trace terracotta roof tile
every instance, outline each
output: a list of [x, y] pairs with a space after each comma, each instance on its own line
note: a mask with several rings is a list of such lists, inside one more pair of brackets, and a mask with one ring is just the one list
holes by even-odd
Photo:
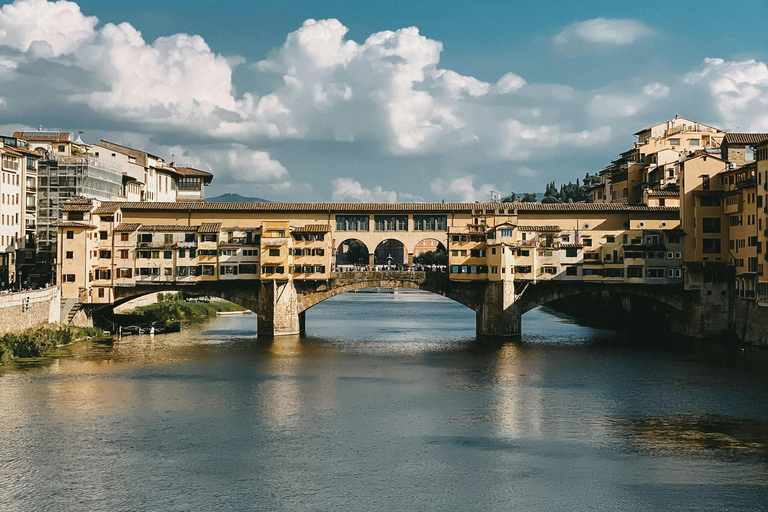
[[321, 225], [307, 225], [299, 227], [294, 228], [293, 231], [295, 233], [326, 233], [331, 230], [330, 225], [324, 224], [326, 225]]
[[648, 190], [648, 195], [651, 196], [677, 197], [679, 197], [679, 191], [669, 190]]
[[724, 142], [731, 144], [757, 144], [762, 142], [768, 140], [768, 133], [726, 133], [724, 137]]
[[114, 231], [132, 232], [137, 230], [143, 225], [140, 223], [122, 223], [120, 224], [114, 228]]
[[361, 212], [365, 213], [406, 211], [411, 212], [481, 212], [485, 210], [489, 215], [498, 210], [502, 215], [505, 210], [511, 214], [514, 210], [522, 212], [532, 211], [543, 212], [586, 211], [615, 212], [638, 212], [661, 211], [674, 212], [680, 211], [678, 207], [650, 207], [640, 204], [590, 203], [552, 203], [548, 204], [536, 203], [223, 203], [189, 202], [106, 202], [100, 207], [113, 214], [118, 208], [127, 211], [154, 210], [183, 211], [213, 211], [274, 212], [278, 211], [295, 212], [324, 212], [328, 213]]
[[61, 227], [84, 228], [88, 228], [95, 229], [96, 226], [88, 224], [82, 222], [68, 221], [60, 221], [56, 223], [56, 227]]
[[222, 222], [216, 222], [214, 223], [202, 223], [199, 230], [200, 233], [220, 233]]
[[142, 232], [197, 232], [201, 226], [174, 225], [141, 225], [138, 230]]
[[539, 232], [558, 232], [562, 229], [558, 226], [528, 226], [518, 225], [517, 229], [520, 231]]
[[566, 249], [583, 248], [583, 244], [577, 243], [564, 243], [566, 244], [561, 243], [559, 246], [560, 249]]

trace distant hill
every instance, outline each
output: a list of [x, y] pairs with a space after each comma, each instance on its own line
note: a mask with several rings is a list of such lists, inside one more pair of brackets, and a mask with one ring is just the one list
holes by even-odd
[[218, 196], [206, 199], [207, 202], [218, 203], [271, 203], [271, 201], [262, 198], [242, 196], [238, 194], [234, 193], [227, 193]]

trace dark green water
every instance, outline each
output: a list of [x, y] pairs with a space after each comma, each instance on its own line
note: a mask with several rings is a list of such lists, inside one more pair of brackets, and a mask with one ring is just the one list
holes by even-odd
[[0, 511], [244, 510], [459, 511], [516, 510], [768, 510], [768, 352], [724, 345], [692, 343], [676, 338], [645, 340], [587, 328], [540, 310], [525, 315], [523, 342], [503, 344], [480, 343], [474, 339], [474, 312], [432, 295], [347, 294], [325, 302], [307, 312], [308, 339], [255, 340], [256, 317], [223, 317], [173, 335], [125, 338], [113, 344], [80, 343], [44, 360], [18, 362], [0, 370]]

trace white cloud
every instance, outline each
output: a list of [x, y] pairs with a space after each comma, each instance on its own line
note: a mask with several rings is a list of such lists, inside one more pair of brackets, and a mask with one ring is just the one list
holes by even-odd
[[288, 171], [279, 161], [272, 159], [269, 153], [257, 150], [252, 150], [241, 144], [233, 143], [228, 148], [202, 149], [194, 149], [190, 150], [180, 146], [167, 147], [160, 150], [164, 154], [175, 154], [175, 161], [180, 165], [187, 165], [214, 173], [219, 177], [240, 182], [257, 183], [273, 182], [284, 183], [288, 176]]
[[525, 177], [529, 178], [538, 176], [539, 172], [535, 170], [528, 167], [522, 166], [524, 167], [518, 167], [515, 172], [518, 176]]
[[372, 189], [365, 188], [357, 181], [352, 178], [345, 177], [332, 180], [333, 192], [332, 196], [334, 201], [347, 201], [352, 200], [362, 202], [398, 202], [398, 194], [393, 191], [386, 191], [381, 186], [377, 186]]
[[498, 190], [496, 186], [488, 183], [484, 183], [475, 188], [474, 184], [475, 176], [471, 175], [467, 175], [453, 179], [449, 183], [445, 183], [443, 179], [439, 178], [434, 180], [430, 185], [430, 189], [437, 197], [451, 201], [467, 202], [482, 201], [489, 201], [491, 198], [491, 191]]
[[496, 84], [496, 88], [500, 94], [505, 94], [511, 92], [516, 91], [522, 88], [527, 82], [522, 77], [511, 72], [509, 72], [502, 76]]
[[656, 82], [647, 84], [642, 91], [644, 95], [651, 97], [656, 99], [665, 98], [669, 95], [670, 91], [669, 87], [662, 83]]
[[94, 36], [94, 28], [98, 21], [96, 17], [85, 17], [76, 3], [62, 0], [51, 2], [44, 0], [27, 0], [5, 5], [0, 9], [0, 45], [5, 45], [26, 52], [34, 45], [36, 53], [41, 56], [51, 56], [55, 57], [73, 52], [83, 43]]
[[600, 50], [618, 46], [623, 46], [631, 44], [643, 37], [650, 36], [654, 32], [641, 21], [633, 19], [610, 19], [599, 17], [598, 18], [577, 22], [567, 26], [552, 39], [553, 44], [569, 52], [575, 52], [593, 50]]
[[768, 67], [765, 62], [760, 62], [752, 59], [741, 61], [728, 61], [718, 58], [706, 58], [699, 70], [689, 73], [685, 79], [685, 83], [698, 87], [704, 87], [716, 106], [727, 128], [743, 131], [768, 132]]

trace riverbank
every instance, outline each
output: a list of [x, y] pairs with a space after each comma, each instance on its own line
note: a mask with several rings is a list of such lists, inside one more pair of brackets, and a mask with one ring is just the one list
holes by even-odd
[[103, 332], [100, 328], [67, 326], [63, 327], [43, 326], [44, 327], [29, 328], [17, 333], [8, 333], [0, 337], [0, 364], [4, 364], [15, 358], [40, 357], [51, 353], [58, 348], [86, 338], [102, 336]]
[[172, 301], [164, 301], [149, 305], [137, 308], [130, 313], [131, 317], [140, 316], [145, 322], [154, 323], [166, 323], [199, 318], [215, 317], [217, 312], [241, 311], [244, 307], [227, 301], [203, 302], [195, 302], [191, 303], [183, 300], [174, 300]]

